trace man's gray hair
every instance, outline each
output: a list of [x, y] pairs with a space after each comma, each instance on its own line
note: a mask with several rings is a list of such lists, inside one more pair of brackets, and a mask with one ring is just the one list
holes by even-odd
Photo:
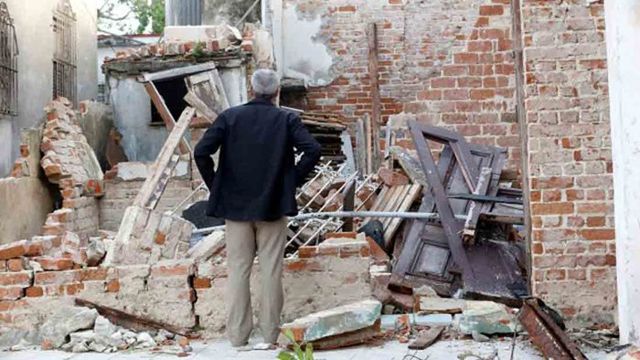
[[280, 86], [280, 80], [276, 72], [272, 70], [268, 69], [258, 69], [252, 76], [252, 87], [255, 95], [267, 96], [271, 96], [275, 95], [278, 90]]

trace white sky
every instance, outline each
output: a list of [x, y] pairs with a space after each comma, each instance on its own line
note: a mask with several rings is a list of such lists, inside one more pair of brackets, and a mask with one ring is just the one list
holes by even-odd
[[[132, 12], [126, 19], [119, 21], [115, 21], [104, 19], [100, 19], [98, 23], [99, 29], [116, 34], [135, 34], [139, 23]], [[129, 10], [127, 6], [119, 4], [117, 0], [97, 0], [99, 9], [106, 3], [115, 4], [114, 11], [112, 15], [114, 17], [121, 17], [128, 13]]]

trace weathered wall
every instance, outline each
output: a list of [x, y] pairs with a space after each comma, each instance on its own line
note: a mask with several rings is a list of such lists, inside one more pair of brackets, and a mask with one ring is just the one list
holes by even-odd
[[[350, 1], [341, 0], [321, 1], [314, 0], [298, 1], [284, 0], [282, 16], [282, 41], [276, 45], [284, 56], [284, 75], [308, 79], [309, 84], [314, 85], [330, 82], [328, 86], [312, 87], [309, 92], [309, 105], [312, 109], [339, 112], [353, 119], [371, 112], [371, 95], [369, 86], [367, 24], [374, 22], [378, 25], [380, 78], [383, 117], [402, 112], [417, 114], [420, 121], [448, 127], [461, 132], [473, 142], [509, 148], [511, 164], [517, 166], [520, 152], [518, 131], [515, 114], [514, 92], [515, 82], [511, 43], [511, 21], [509, 1], [481, 0], [435, 1], [402, 0]], [[279, 17], [274, 13], [274, 22]]]
[[[250, 7], [254, 2], [254, 0], [237, 0], [233, 1], [219, 0], [202, 0], [202, 16], [201, 20], [202, 25], [216, 25], [226, 23], [235, 26], [236, 24]], [[245, 21], [250, 22], [259, 22], [260, 7], [259, 3], [248, 16]]]
[[[354, 120], [371, 111], [366, 26], [373, 21], [378, 25], [380, 77], [383, 118], [402, 111], [417, 115], [418, 121], [447, 127], [460, 132], [473, 142], [509, 148], [510, 168], [520, 169], [521, 139], [515, 108], [515, 76], [511, 0], [467, 0], [445, 1], [390, 0], [360, 1], [356, 0], [302, 1], [274, 0], [270, 19], [273, 23], [276, 57], [286, 75], [312, 79], [309, 84], [317, 85], [329, 78], [330, 85], [310, 87], [309, 108], [341, 113]], [[594, 322], [613, 322], [615, 303], [615, 252], [613, 228], [611, 142], [609, 134], [607, 81], [604, 34], [603, 0], [585, 2], [528, 0], [522, 2], [522, 35], [524, 47], [526, 133], [529, 186], [531, 190], [533, 291], [558, 308], [576, 325]], [[302, 71], [296, 75], [292, 60], [319, 72]], [[332, 59], [327, 78], [324, 69], [325, 48]], [[304, 50], [292, 55], [288, 43], [292, 43]], [[308, 45], [299, 47], [303, 39]]]
[[98, 160], [103, 169], [107, 168], [108, 164], [106, 156], [106, 148], [110, 130], [113, 128], [113, 112], [112, 107], [95, 101], [84, 101], [80, 103], [79, 110], [78, 122], [89, 144], [95, 153]]
[[[125, 181], [106, 180], [104, 186], [104, 195], [100, 201], [100, 229], [114, 231], [118, 230], [127, 207], [132, 205], [133, 201], [137, 195], [145, 180]], [[190, 179], [172, 179], [169, 182], [157, 207], [160, 212], [172, 210], [190, 194], [192, 190], [192, 184]]]
[[[26, 260], [39, 260], [31, 257], [19, 258], [8, 255], [16, 249], [0, 249], [0, 265], [0, 324], [25, 329], [37, 328], [53, 313], [64, 307], [72, 306], [74, 298], [81, 298], [166, 324], [182, 328], [198, 327], [206, 338], [222, 336], [225, 326], [224, 296], [227, 279], [225, 266], [211, 262], [194, 264], [191, 260], [162, 261], [152, 265], [136, 265], [109, 267], [92, 267], [77, 269], [59, 266], [57, 270], [34, 271]], [[371, 298], [371, 291], [369, 285], [369, 248], [366, 242], [355, 245], [339, 245], [325, 248], [322, 253], [299, 259], [286, 259], [284, 274], [285, 302], [283, 316], [285, 322], [312, 312]], [[254, 289], [260, 285], [255, 276], [258, 269], [254, 266]], [[259, 303], [259, 291], [254, 291], [253, 301]]]
[[[150, 125], [152, 117], [151, 110], [151, 101], [143, 85], [137, 81], [135, 76], [123, 78], [108, 77], [110, 92], [109, 102], [113, 106], [115, 126], [123, 136], [122, 143], [125, 153], [130, 161], [151, 162], [155, 160], [167, 137], [166, 128], [162, 125]], [[231, 105], [237, 105], [247, 101], [246, 70], [242, 66], [218, 69]]]
[[616, 302], [614, 225], [611, 144], [608, 108], [608, 89], [603, 6], [602, 1], [576, 2], [547, 2], [529, 0], [522, 3], [525, 72], [525, 101], [528, 138], [533, 238], [533, 290], [571, 319], [574, 325], [595, 322], [613, 322]]
[[638, 299], [640, 295], [640, 263], [637, 258], [640, 253], [640, 242], [637, 237], [640, 232], [640, 224], [637, 220], [640, 212], [640, 204], [637, 200], [640, 196], [639, 179], [640, 123], [640, 112], [637, 105], [637, 97], [640, 92], [640, 52], [627, 50], [632, 49], [640, 49], [640, 38], [638, 34], [640, 26], [640, 3], [632, 0], [610, 1], [605, 3], [609, 82], [610, 86], [612, 145], [613, 149], [616, 227], [617, 265], [617, 273], [620, 339], [622, 344], [633, 343], [640, 346], [640, 303]]
[[51, 195], [44, 182], [36, 177], [25, 177], [23, 178], [10, 178], [0, 179], [0, 199], [2, 199], [0, 206], [0, 244], [4, 244], [23, 239], [27, 239], [40, 233], [48, 213], [53, 210], [53, 203]]
[[[285, 301], [282, 317], [284, 322], [288, 322], [311, 313], [370, 298], [372, 294], [369, 282], [369, 266], [370, 262], [368, 242], [355, 244], [318, 247], [322, 252], [315, 254], [308, 253], [304, 258], [285, 259], [283, 281]], [[225, 288], [227, 284], [226, 267], [210, 263], [198, 264], [194, 285], [196, 289], [197, 299], [194, 310], [200, 321], [200, 325], [208, 336], [222, 334], [225, 328]], [[259, 308], [260, 294], [259, 264], [255, 263], [251, 282], [252, 304], [255, 319]]]
[[[8, 175], [13, 161], [18, 155], [20, 129], [34, 126], [42, 122], [42, 109], [51, 98], [53, 85], [52, 62], [54, 47], [54, 34], [52, 30], [52, 17], [57, 1], [47, 0], [6, 0], [7, 7], [14, 20], [20, 53], [18, 57], [19, 113], [17, 117], [0, 119], [0, 164], [0, 177]], [[96, 36], [97, 32], [96, 21], [97, 14], [95, 0], [69, 0], [77, 18], [77, 68], [78, 100], [95, 98], [97, 94], [96, 78], [97, 74], [96, 61], [97, 47]]]

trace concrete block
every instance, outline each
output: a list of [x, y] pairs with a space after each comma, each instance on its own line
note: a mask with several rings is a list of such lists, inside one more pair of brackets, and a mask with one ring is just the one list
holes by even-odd
[[373, 326], [380, 317], [382, 305], [378, 300], [366, 300], [342, 306], [329, 310], [318, 312], [296, 320], [282, 326], [283, 332], [291, 330], [296, 341], [301, 342], [312, 342], [320, 339], [364, 329], [368, 327]]
[[512, 311], [505, 305], [488, 301], [468, 301], [462, 314], [456, 315], [454, 323], [463, 334], [471, 334], [475, 332], [488, 335], [497, 334], [510, 334], [519, 329], [520, 327], [516, 318]]

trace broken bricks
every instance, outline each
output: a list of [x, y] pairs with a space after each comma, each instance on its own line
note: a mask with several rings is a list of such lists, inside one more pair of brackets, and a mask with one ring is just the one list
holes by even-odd
[[120, 227], [114, 241], [110, 244], [105, 261], [105, 266], [129, 264], [151, 264], [163, 259], [180, 259], [185, 258], [189, 249], [189, 243], [194, 227], [191, 223], [175, 215], [159, 212], [145, 208], [130, 205], [126, 210]]

